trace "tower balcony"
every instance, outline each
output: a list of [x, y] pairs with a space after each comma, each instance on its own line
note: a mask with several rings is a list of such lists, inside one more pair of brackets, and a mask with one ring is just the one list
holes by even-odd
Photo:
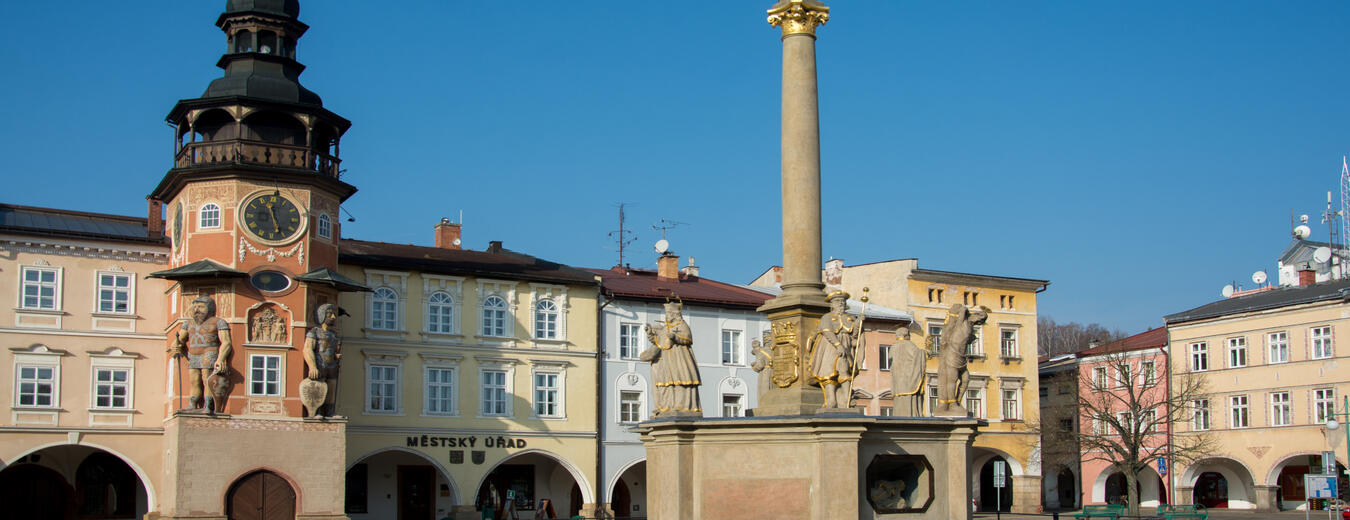
[[335, 179], [339, 178], [341, 161], [338, 157], [310, 149], [306, 146], [278, 144], [251, 140], [234, 139], [221, 141], [204, 141], [185, 143], [179, 150], [175, 158], [175, 168], [186, 168], [203, 166], [238, 165], [258, 165], [305, 170]]

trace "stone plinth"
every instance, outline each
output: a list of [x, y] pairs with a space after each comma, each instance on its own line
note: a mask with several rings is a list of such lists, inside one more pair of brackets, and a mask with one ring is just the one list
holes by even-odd
[[[647, 450], [649, 517], [655, 520], [702, 518], [771, 519], [942, 519], [970, 518], [970, 480], [967, 474], [969, 451], [980, 420], [964, 418], [913, 418], [867, 417], [854, 414], [821, 414], [771, 417], [700, 419], [660, 419], [641, 423], [642, 438]], [[932, 469], [922, 487], [931, 490], [931, 499], [904, 513], [876, 513], [868, 499], [868, 465], [885, 456], [921, 456]]]

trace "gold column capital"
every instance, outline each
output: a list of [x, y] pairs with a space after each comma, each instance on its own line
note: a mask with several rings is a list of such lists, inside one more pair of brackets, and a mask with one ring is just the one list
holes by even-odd
[[818, 0], [780, 0], [768, 10], [768, 23], [773, 26], [782, 28], [783, 37], [798, 34], [805, 34], [814, 38], [816, 26], [825, 24], [829, 18], [829, 8]]

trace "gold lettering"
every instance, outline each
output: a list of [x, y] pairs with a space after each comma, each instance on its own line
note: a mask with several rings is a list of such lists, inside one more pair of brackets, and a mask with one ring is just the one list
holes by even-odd
[[278, 199], [278, 197], [276, 196], [269, 196], [269, 201], [272, 202], [276, 202]]

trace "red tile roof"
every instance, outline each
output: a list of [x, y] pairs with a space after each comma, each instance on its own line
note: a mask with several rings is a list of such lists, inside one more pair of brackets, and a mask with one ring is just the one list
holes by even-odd
[[678, 281], [660, 279], [655, 271], [640, 269], [615, 267], [610, 269], [584, 269], [602, 277], [602, 289], [605, 295], [612, 298], [654, 301], [665, 301], [676, 296], [685, 303], [752, 309], [757, 308], [772, 297], [768, 294], [713, 280], [691, 275], [681, 274]]
[[1159, 327], [1123, 339], [1078, 352], [1079, 358], [1110, 353], [1134, 351], [1165, 346], [1168, 340], [1167, 332], [1165, 327]]
[[367, 241], [343, 238], [339, 245], [339, 263], [381, 268], [388, 268], [447, 274], [482, 276], [508, 279], [577, 284], [595, 284], [595, 276], [583, 270], [505, 249], [495, 252], [450, 249], [422, 246]]

